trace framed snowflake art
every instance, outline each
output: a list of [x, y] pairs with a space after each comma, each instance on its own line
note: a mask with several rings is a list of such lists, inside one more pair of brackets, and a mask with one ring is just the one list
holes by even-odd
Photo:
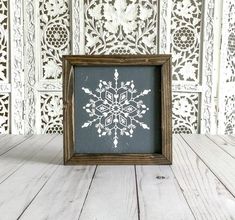
[[171, 164], [172, 158], [171, 97], [171, 55], [130, 55], [108, 56], [100, 55], [92, 56], [72, 55], [63, 57], [63, 77], [64, 127], [64, 164]]

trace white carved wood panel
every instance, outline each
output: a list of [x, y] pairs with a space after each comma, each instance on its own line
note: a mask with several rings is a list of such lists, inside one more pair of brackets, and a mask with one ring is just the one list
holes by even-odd
[[40, 64], [38, 71], [37, 108], [37, 121], [36, 121], [38, 133], [62, 133], [62, 91], [62, 64], [61, 60], [63, 54], [70, 54], [71, 31], [70, 28], [70, 0], [40, 0], [38, 7], [39, 18], [38, 19], [39, 38], [37, 39], [40, 46], [40, 57], [37, 58]]
[[138, 0], [134, 1], [120, 0], [85, 0], [84, 3], [85, 41], [85, 53], [88, 54], [154, 54], [158, 53], [158, 0]]
[[219, 99], [219, 112], [218, 123], [219, 133], [231, 134], [235, 132], [235, 1], [231, 0], [224, 1], [223, 10], [222, 42], [221, 49], [221, 68], [220, 72]]
[[9, 74], [9, 47], [8, 34], [9, 28], [8, 11], [9, 5], [7, 0], [0, 0], [0, 53], [0, 133], [8, 133], [10, 129], [10, 111], [9, 113], [10, 107], [9, 108], [10, 103]]
[[[175, 133], [233, 133], [235, 128], [234, 104], [235, 66], [234, 56], [235, 26], [234, 22], [235, 14], [234, 4], [232, 0], [205, 0], [70, 0], [0, 0], [0, 122], [0, 133], [62, 133], [62, 71], [61, 58], [63, 54], [147, 54], [172, 53], [173, 57], [173, 129]], [[220, 53], [220, 47], [221, 33], [222, 35], [222, 50]], [[222, 30], [219, 29], [223, 22]], [[216, 87], [219, 80], [219, 88]]]
[[[200, 81], [202, 72], [200, 70], [201, 61], [200, 60], [202, 54], [200, 46], [201, 40], [201, 33], [203, 16], [202, 15], [202, 0], [188, 0], [184, 1], [176, 0], [172, 0], [171, 19], [171, 28], [170, 32], [171, 38], [170, 52], [172, 53], [172, 63], [173, 67], [172, 75], [173, 85], [177, 85], [177, 88], [172, 87], [176, 91], [173, 95], [173, 129], [175, 133], [183, 132], [184, 133], [195, 133], [199, 132], [200, 128], [199, 114], [200, 108], [199, 102], [200, 92], [198, 89], [200, 86], [201, 81]], [[187, 93], [183, 92], [187, 89]]]
[[52, 92], [48, 93], [44, 92], [46, 93], [40, 93], [40, 107], [41, 117], [40, 115], [41, 120], [40, 125], [41, 123], [41, 127], [40, 129], [42, 133], [62, 133], [63, 131], [63, 126], [62, 122], [63, 110], [62, 106], [63, 102], [62, 101], [61, 92]]
[[1, 134], [8, 133], [9, 131], [9, 103], [10, 105], [9, 100], [10, 102], [9, 98], [9, 94], [7, 93], [5, 94], [0, 94], [0, 132]]

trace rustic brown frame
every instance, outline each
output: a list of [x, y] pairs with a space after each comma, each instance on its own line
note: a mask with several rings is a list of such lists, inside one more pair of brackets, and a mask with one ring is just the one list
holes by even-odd
[[[87, 56], [79, 55], [67, 55], [63, 57], [63, 102], [64, 106], [63, 110], [64, 120], [64, 164], [105, 164], [172, 164], [172, 118], [171, 83], [171, 55], [114, 55], [110, 56], [98, 55]], [[77, 65], [81, 66], [118, 65], [150, 65], [161, 66], [161, 111], [164, 116], [161, 123], [162, 127], [162, 154], [84, 154], [75, 154], [74, 127], [74, 112], [73, 108], [74, 98], [73, 94], [74, 86], [74, 70], [73, 66]]]

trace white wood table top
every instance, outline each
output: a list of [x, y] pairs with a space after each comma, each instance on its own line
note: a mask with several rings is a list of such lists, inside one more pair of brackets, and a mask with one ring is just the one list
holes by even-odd
[[235, 219], [235, 135], [225, 136], [199, 135], [194, 134], [190, 135], [173, 135], [173, 165], [151, 166], [66, 166], [62, 166], [62, 157], [63, 137], [59, 135], [30, 135], [26, 136], [8, 135], [0, 135], [0, 220], [14, 220], [18, 219], [39, 220], [43, 219], [54, 220], [155, 220], [186, 220], [195, 219], [218, 220]]

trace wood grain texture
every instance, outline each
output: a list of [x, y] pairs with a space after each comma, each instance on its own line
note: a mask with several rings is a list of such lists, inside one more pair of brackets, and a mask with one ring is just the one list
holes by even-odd
[[166, 158], [165, 156], [158, 154], [77, 154], [79, 155], [75, 154], [71, 158], [71, 159], [66, 162], [66, 165], [72, 165], [81, 164], [89, 165], [93, 164], [104, 165], [111, 165], [109, 164], [116, 165], [129, 165], [140, 164], [138, 165], [145, 164], [153, 164], [157, 165], [161, 164], [163, 165], [167, 165], [171, 164], [171, 161]]
[[[91, 55], [87, 56], [81, 55], [67, 55], [63, 57], [63, 101], [64, 107], [63, 111], [64, 121], [64, 164], [108, 164], [172, 164], [172, 122], [171, 118], [172, 113], [171, 92], [171, 55], [114, 55], [110, 56], [102, 55]], [[138, 154], [138, 156], [131, 154], [127, 155], [119, 154], [108, 156], [107, 154], [99, 155], [86, 155], [76, 154], [75, 151], [74, 114], [74, 73], [75, 75], [74, 66], [111, 66], [113, 65], [126, 66], [136, 66], [140, 65], [149, 66], [159, 66], [161, 69], [161, 106], [160, 106], [162, 114], [161, 129], [161, 135], [162, 145], [161, 154], [154, 154], [146, 152], [146, 154]]]
[[136, 172], [138, 191], [139, 204], [140, 214], [140, 219], [147, 220], [159, 219], [164, 220], [174, 220], [179, 219], [190, 220], [194, 218], [190, 209], [177, 182], [171, 169], [169, 166], [136, 166]]
[[[43, 147], [38, 147], [37, 152], [30, 158], [26, 158], [23, 166], [11, 175], [12, 176], [0, 184], [0, 213], [1, 219], [7, 220], [10, 219], [17, 219], [31, 203], [32, 201], [37, 195], [51, 176], [58, 166], [59, 163], [62, 164], [62, 136], [57, 136], [54, 140], [46, 144], [46, 142]], [[23, 150], [25, 151], [30, 150], [32, 146], [27, 145], [28, 148]]]
[[27, 209], [21, 217], [21, 219], [27, 220], [38, 219], [54, 219], [59, 220], [70, 219], [68, 220], [78, 219], [80, 213], [86, 196], [89, 189], [89, 186], [93, 176], [95, 170], [95, 166], [81, 166], [77, 167], [71, 166], [63, 166], [61, 165], [56, 171], [45, 186], [40, 192], [37, 197]]
[[173, 142], [174, 146], [173, 158], [174, 162], [172, 166], [96, 166], [62, 166], [62, 136], [48, 135], [36, 135], [29, 138], [0, 157], [0, 172], [1, 176], [0, 189], [0, 219], [8, 220], [23, 219], [45, 219], [52, 220], [56, 219], [100, 220], [151, 220], [160, 219], [165, 220], [177, 219], [220, 220], [235, 219], [235, 196], [230, 192], [234, 170], [234, 158], [219, 146], [225, 139], [228, 146], [232, 146], [235, 139], [231, 136], [219, 136], [217, 145], [207, 137], [200, 135], [188, 135], [183, 138], [179, 135], [174, 135]]
[[[226, 219], [234, 219], [235, 215], [235, 199], [227, 190], [224, 186], [218, 179], [210, 170], [190, 148], [184, 140], [179, 136], [174, 135], [173, 140], [174, 146], [173, 150], [174, 162], [172, 168], [176, 178], [189, 205], [196, 219], [200, 219], [201, 220], [206, 219], [210, 220], [217, 219], [225, 220]], [[196, 144], [202, 141], [197, 138]]]
[[170, 161], [172, 164], [172, 85], [172, 73], [171, 75], [172, 70], [172, 66], [171, 57], [168, 57], [169, 61], [165, 61], [165, 62], [161, 67], [162, 71], [161, 78], [161, 94], [162, 92], [161, 101], [161, 111], [162, 119], [161, 123], [162, 135], [162, 153], [166, 159]]
[[91, 55], [87, 56], [81, 55], [65, 55], [63, 56], [63, 60], [67, 60], [68, 61], [70, 65], [78, 65], [82, 66], [93, 65], [108, 65], [106, 66], [113, 65], [142, 65], [147, 65], [145, 64], [152, 65], [161, 65], [165, 63], [169, 58], [172, 55], [168, 54], [162, 54], [160, 55]]
[[7, 178], [23, 165], [26, 161], [30, 161], [33, 156], [38, 152], [45, 147], [45, 145], [53, 139], [57, 135], [34, 135], [28, 139], [24, 142], [20, 144], [16, 147], [1, 156], [0, 157], [0, 183], [7, 179]]
[[233, 136], [229, 135], [207, 135], [209, 139], [210, 139], [215, 143], [222, 149], [230, 155], [235, 159], [235, 138]]
[[7, 135], [3, 137], [0, 140], [0, 156], [17, 146], [25, 141], [29, 138], [30, 138], [31, 135]]
[[233, 158], [207, 137], [202, 135], [198, 135], [194, 134], [196, 135], [182, 135], [183, 138], [188, 144], [191, 148], [219, 179], [235, 197], [235, 162]]
[[0, 134], [0, 140], [7, 135], [5, 134]]
[[135, 175], [134, 166], [98, 166], [86, 200], [80, 216], [79, 220], [95, 220], [93, 219], [102, 220], [138, 220], [138, 210], [136, 189], [135, 182]]

